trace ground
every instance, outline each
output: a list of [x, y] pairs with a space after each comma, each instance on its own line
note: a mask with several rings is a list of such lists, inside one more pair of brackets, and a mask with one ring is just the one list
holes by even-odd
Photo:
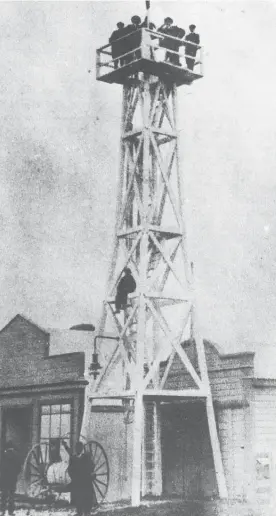
[[[134, 508], [123, 506], [103, 506], [97, 511], [97, 516], [275, 516], [275, 507], [262, 504], [250, 507], [239, 502], [233, 502], [229, 503], [221, 502], [178, 502], [172, 501], [170, 502], [164, 502], [154, 503], [150, 502], [138, 508]], [[28, 508], [20, 509], [15, 510], [15, 516], [74, 516], [76, 512], [72, 509], [26, 509]]]

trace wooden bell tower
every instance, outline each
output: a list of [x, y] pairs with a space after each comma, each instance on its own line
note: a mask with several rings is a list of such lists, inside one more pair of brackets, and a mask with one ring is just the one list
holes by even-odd
[[[119, 339], [113, 351], [105, 360], [105, 365], [96, 381], [91, 383], [90, 399], [107, 398], [120, 400], [133, 409], [132, 489], [131, 498], [133, 507], [139, 505], [141, 495], [147, 494], [160, 495], [162, 491], [162, 468], [160, 434], [160, 404], [182, 400], [190, 401], [199, 400], [205, 404], [219, 495], [227, 498], [227, 492], [208, 375], [203, 340], [198, 327], [195, 298], [190, 263], [187, 256], [183, 209], [184, 199], [182, 182], [183, 178], [179, 162], [179, 137], [177, 129], [177, 91], [180, 86], [190, 84], [202, 77], [202, 49], [198, 48], [194, 69], [186, 69], [185, 46], [180, 47], [180, 66], [172, 63], [162, 43], [164, 36], [143, 27], [139, 31], [139, 40], [134, 50], [129, 35], [124, 40], [125, 54], [119, 65], [113, 61], [110, 44], [97, 50], [97, 79], [104, 82], [121, 84], [123, 88], [123, 100], [120, 145], [120, 171], [117, 204], [115, 238], [106, 298], [99, 333], [112, 332]], [[129, 295], [127, 309], [115, 314], [115, 301], [116, 287], [126, 266], [130, 268], [137, 284], [136, 292]], [[176, 356], [181, 361], [185, 382], [174, 389], [167, 388], [167, 379]], [[196, 362], [191, 361], [182, 344], [186, 339], [193, 343]], [[112, 370], [119, 362], [121, 374], [111, 381]]]

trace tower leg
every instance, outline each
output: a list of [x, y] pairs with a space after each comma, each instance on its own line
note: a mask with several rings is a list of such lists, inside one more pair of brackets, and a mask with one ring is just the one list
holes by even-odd
[[220, 445], [218, 438], [215, 417], [211, 393], [207, 397], [206, 403], [206, 407], [208, 423], [211, 444], [213, 453], [214, 464], [219, 496], [221, 498], [228, 498], [228, 492], [225, 477], [221, 454]]
[[131, 502], [132, 506], [136, 507], [140, 505], [141, 493], [142, 460], [142, 450], [143, 428], [143, 419], [144, 421], [143, 412], [143, 397], [140, 392], [136, 392], [135, 403], [134, 415], [133, 430], [133, 454], [132, 461], [133, 459], [132, 470], [132, 483]]
[[204, 345], [203, 339], [200, 333], [196, 312], [196, 307], [194, 306], [192, 310], [192, 326], [197, 349], [198, 359], [202, 380], [207, 391], [206, 406], [207, 418], [211, 444], [213, 455], [214, 464], [219, 496], [221, 498], [228, 498], [228, 494], [221, 452], [216, 423], [211, 391], [207, 367]]

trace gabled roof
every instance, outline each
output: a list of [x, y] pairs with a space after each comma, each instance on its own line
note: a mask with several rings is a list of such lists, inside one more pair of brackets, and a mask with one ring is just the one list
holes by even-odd
[[49, 336], [49, 332], [42, 328], [31, 320], [32, 319], [27, 318], [27, 317], [20, 314], [18, 314], [10, 320], [0, 331], [0, 334], [4, 331], [6, 330], [17, 321], [20, 320], [29, 323], [27, 324], [33, 327], [37, 330], [38, 330], [42, 333], [47, 336]]

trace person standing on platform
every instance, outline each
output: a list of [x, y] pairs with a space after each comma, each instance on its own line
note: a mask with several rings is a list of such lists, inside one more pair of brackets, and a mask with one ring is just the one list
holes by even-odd
[[94, 466], [89, 455], [85, 453], [83, 442], [78, 442], [75, 448], [76, 454], [71, 456], [69, 461], [68, 472], [71, 478], [71, 490], [72, 500], [77, 510], [77, 516], [86, 516], [90, 515], [92, 508], [96, 509], [97, 501], [92, 480], [92, 475], [94, 470]]
[[[170, 48], [175, 52], [168, 52], [168, 59], [170, 63], [178, 66], [181, 66], [179, 53], [180, 46], [185, 45], [184, 40], [183, 42], [172, 39], [170, 43], [171, 44]], [[177, 26], [172, 26], [170, 29], [170, 35], [175, 38], [177, 38], [180, 40], [184, 38], [185, 34], [185, 30]]]
[[[175, 65], [180, 66], [179, 56], [178, 54], [181, 43], [174, 39], [170, 38], [165, 38], [160, 42], [159, 46], [167, 49], [167, 51], [165, 56], [165, 60]], [[173, 26], [173, 18], [168, 17], [164, 19], [164, 24], [157, 31], [172, 37], [177, 38], [181, 39], [184, 37], [185, 33], [184, 29], [182, 29], [176, 26]]]
[[139, 59], [141, 56], [141, 51], [139, 47], [140, 47], [141, 43], [141, 31], [139, 30], [141, 27], [141, 19], [139, 16], [135, 15], [131, 17], [131, 24], [126, 27], [126, 33], [130, 35], [126, 38], [127, 49], [126, 47], [126, 52], [130, 52], [131, 50], [138, 49], [127, 57], [127, 62], [131, 62], [135, 59]]
[[[111, 49], [112, 57], [114, 60], [114, 66], [117, 70], [119, 62], [119, 59], [115, 59], [125, 53], [123, 47], [124, 45], [123, 42], [125, 40], [121, 40], [117, 41], [118, 39], [123, 37], [125, 34], [124, 23], [118, 21], [117, 26], [117, 30], [113, 31], [109, 39], [109, 41], [111, 44]], [[124, 63], [123, 60], [124, 59], [120, 60], [120, 63], [121, 67]]]
[[[169, 36], [170, 30], [171, 28], [173, 23], [173, 19], [169, 17], [166, 17], [164, 20], [164, 24], [157, 29], [157, 31], [163, 34], [168, 34]], [[159, 46], [165, 48], [169, 48], [166, 46], [170, 44], [170, 42], [166, 38], [162, 39], [161, 40]]]
[[189, 25], [190, 33], [186, 36], [185, 41], [185, 52], [187, 68], [190, 70], [194, 70], [195, 60], [196, 55], [198, 48], [199, 43], [200, 45], [200, 38], [199, 34], [195, 33], [196, 26], [193, 24]]
[[121, 278], [117, 287], [117, 292], [115, 300], [115, 306], [116, 310], [115, 313], [119, 313], [120, 311], [125, 309], [127, 305], [127, 300], [128, 294], [129, 294], [135, 291], [136, 287], [136, 283], [129, 268], [125, 268], [124, 271], [125, 275]]
[[20, 472], [21, 466], [21, 462], [18, 454], [12, 442], [13, 441], [8, 441], [6, 446], [4, 452], [1, 462], [1, 488], [2, 494], [1, 507], [2, 515], [4, 515], [7, 508], [9, 515], [14, 514], [14, 500], [18, 476]]

